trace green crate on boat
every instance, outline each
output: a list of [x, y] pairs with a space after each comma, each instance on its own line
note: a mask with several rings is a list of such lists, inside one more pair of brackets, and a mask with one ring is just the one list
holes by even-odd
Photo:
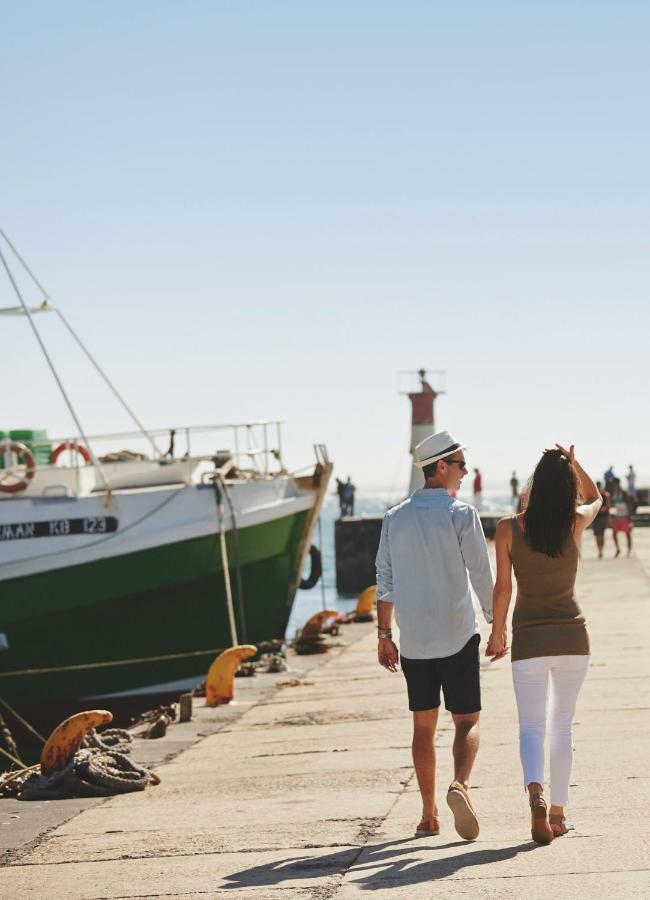
[[[37, 466], [49, 465], [51, 461], [52, 450], [52, 446], [48, 439], [46, 429], [14, 429], [7, 432], [0, 431], [0, 440], [10, 439], [12, 441], [25, 444], [34, 456]], [[3, 461], [0, 461], [0, 466], [4, 465]]]

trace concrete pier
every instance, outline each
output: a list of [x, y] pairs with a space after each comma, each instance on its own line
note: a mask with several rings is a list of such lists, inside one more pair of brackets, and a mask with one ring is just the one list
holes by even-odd
[[[421, 807], [410, 761], [411, 722], [402, 673], [391, 674], [377, 667], [373, 626], [353, 625], [341, 635], [342, 646], [324, 657], [309, 659], [301, 687], [274, 688], [281, 675], [237, 680], [238, 705], [202, 712], [192, 722], [170, 728], [166, 741], [171, 756], [185, 739], [185, 749], [165, 764], [164, 743], [156, 744], [162, 783], [146, 792], [96, 801], [79, 814], [80, 801], [64, 801], [63, 823], [52, 829], [53, 816], [62, 805], [0, 801], [0, 839], [7, 843], [17, 824], [41, 823], [40, 831], [14, 843], [0, 874], [0, 895], [15, 900], [46, 897], [73, 900], [146, 897], [346, 900], [369, 895], [378, 898], [572, 898], [642, 898], [650, 893], [650, 777], [646, 766], [650, 753], [650, 530], [635, 532], [635, 557], [613, 559], [611, 536], [607, 536], [607, 560], [595, 560], [593, 535], [586, 535], [578, 593], [589, 623], [593, 656], [577, 713], [569, 834], [544, 848], [532, 843], [518, 755], [516, 715], [508, 660], [483, 665], [482, 743], [471, 792], [481, 821], [481, 837], [472, 844], [458, 838], [443, 796], [452, 775], [450, 717], [442, 713], [438, 741], [439, 801], [442, 831], [438, 838], [413, 838]], [[294, 658], [292, 665], [302, 667], [305, 658]]]

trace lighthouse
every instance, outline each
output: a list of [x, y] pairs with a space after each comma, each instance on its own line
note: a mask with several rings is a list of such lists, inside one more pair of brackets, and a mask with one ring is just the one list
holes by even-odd
[[[419, 390], [411, 390], [406, 392], [411, 404], [411, 426], [410, 453], [413, 454], [415, 446], [428, 436], [435, 432], [434, 406], [436, 397], [445, 392], [438, 387], [433, 387], [427, 378], [427, 370], [421, 369], [416, 373], [399, 373], [404, 375], [417, 376]], [[409, 489], [409, 496], [416, 489], [423, 487], [424, 481], [422, 470], [412, 464]], [[430, 373], [435, 377], [435, 385], [440, 385], [444, 379], [444, 372], [438, 370]]]

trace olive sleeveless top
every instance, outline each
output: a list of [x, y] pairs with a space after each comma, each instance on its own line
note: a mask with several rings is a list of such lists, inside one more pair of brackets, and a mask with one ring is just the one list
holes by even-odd
[[512, 547], [511, 556], [518, 587], [512, 622], [512, 638], [511, 657], [512, 661], [544, 656], [567, 655], [588, 655], [590, 651], [585, 619], [575, 597], [574, 588], [579, 555], [573, 536], [569, 535], [559, 557], [552, 557], [531, 548], [516, 517], [512, 517]]

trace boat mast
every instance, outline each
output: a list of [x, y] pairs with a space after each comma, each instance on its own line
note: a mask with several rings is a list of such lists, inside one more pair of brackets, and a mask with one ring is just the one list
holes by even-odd
[[[43, 296], [43, 302], [41, 309], [55, 312], [59, 319], [117, 399], [128, 415], [134, 422], [139, 430], [151, 445], [156, 457], [160, 457], [161, 453], [153, 438], [122, 396], [69, 323], [60, 310], [52, 305], [47, 292], [1, 227], [0, 234]], [[3, 263], [14, 288], [20, 300], [23, 311], [29, 319], [36, 336], [76, 424], [80, 434], [89, 450], [93, 461], [101, 471], [101, 467], [94, 457], [88, 440], [74, 411], [60, 379], [49, 356], [31, 315], [21, 295], [4, 256], [0, 248]], [[106, 480], [102, 471], [102, 477], [106, 485]]]

